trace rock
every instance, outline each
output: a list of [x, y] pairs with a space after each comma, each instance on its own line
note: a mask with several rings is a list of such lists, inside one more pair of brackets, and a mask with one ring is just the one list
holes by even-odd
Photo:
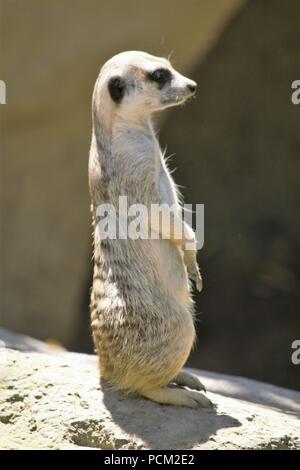
[[202, 409], [194, 410], [159, 405], [145, 399], [133, 396], [127, 396], [114, 390], [106, 384], [101, 386], [98, 379], [97, 360], [96, 356], [64, 352], [53, 354], [14, 351], [2, 348], [0, 352], [0, 449], [214, 449], [300, 449], [300, 426], [299, 422], [300, 406], [300, 393], [246, 379], [193, 370], [209, 388], [208, 396], [217, 404], [217, 412]]
[[46, 343], [25, 335], [14, 333], [4, 328], [0, 328], [0, 348], [4, 347], [21, 351], [32, 352], [34, 351], [39, 352], [49, 353], [56, 352], [52, 350], [54, 349]]

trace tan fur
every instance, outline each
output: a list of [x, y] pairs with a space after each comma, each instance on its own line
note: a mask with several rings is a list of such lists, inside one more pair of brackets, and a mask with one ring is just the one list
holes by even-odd
[[[187, 227], [189, 236], [179, 242], [174, 240], [129, 240], [100, 240], [96, 229], [94, 233], [94, 275], [91, 299], [91, 316], [93, 337], [96, 350], [100, 357], [100, 375], [117, 388], [126, 391], [134, 391], [158, 402], [193, 407], [197, 405], [210, 406], [209, 400], [197, 392], [167, 387], [170, 382], [176, 382], [176, 375], [180, 385], [194, 386], [199, 389], [204, 389], [198, 380], [180, 372], [188, 357], [195, 338], [195, 331], [193, 319], [193, 302], [191, 296], [188, 275], [201, 285], [201, 279], [196, 262], [196, 252], [184, 250], [187, 239], [195, 241], [192, 229]], [[92, 109], [93, 115], [93, 130], [89, 164], [89, 180], [94, 224], [96, 220], [96, 207], [102, 203], [110, 203], [117, 207], [119, 195], [128, 196], [128, 204], [141, 203], [149, 207], [151, 203], [175, 205], [179, 208], [178, 191], [168, 170], [151, 124], [151, 113], [181, 103], [192, 94], [187, 91], [187, 84], [195, 84], [174, 70], [167, 59], [154, 57], [142, 52], [132, 51], [116, 55], [102, 67], [94, 89]], [[172, 85], [167, 85], [161, 90], [146, 78], [146, 73], [158, 67], [169, 68], [173, 75]], [[127, 85], [126, 94], [119, 105], [113, 101], [108, 91], [108, 80], [115, 75], [123, 77]], [[152, 227], [161, 235], [161, 227]]]

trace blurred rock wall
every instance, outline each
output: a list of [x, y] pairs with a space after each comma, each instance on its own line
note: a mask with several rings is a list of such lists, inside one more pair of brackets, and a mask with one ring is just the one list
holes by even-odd
[[191, 363], [202, 368], [247, 376], [300, 389], [300, 368], [291, 362], [291, 343], [300, 337], [300, 221], [299, 217], [300, 195], [300, 107], [291, 103], [291, 83], [300, 77], [300, 2], [296, 0], [284, 2], [277, 0], [254, 0], [248, 2], [227, 27], [210, 53], [192, 74], [199, 87], [197, 99], [182, 109], [175, 109], [165, 124], [161, 139], [163, 145], [168, 144], [168, 153], [175, 152], [176, 180], [185, 187], [184, 193], [187, 203], [205, 203], [205, 245], [199, 257], [204, 279], [204, 291], [197, 299], [199, 341]]
[[93, 86], [101, 64], [112, 55], [125, 49], [141, 49], [158, 55], [173, 52], [174, 64], [184, 72], [196, 66], [212, 46], [227, 22], [243, 2], [239, 0], [140, 1], [56, 0], [41, 2], [37, 0], [0, 0], [0, 79], [5, 81], [7, 86], [7, 104], [1, 106], [1, 274], [1, 294], [0, 317], [2, 326], [43, 339], [52, 336], [70, 348], [74, 343], [74, 339], [87, 336], [87, 328], [79, 332], [82, 312], [88, 319], [88, 304], [84, 302], [87, 288], [91, 254], [89, 200], [87, 185], [87, 163], [91, 130], [90, 105]]

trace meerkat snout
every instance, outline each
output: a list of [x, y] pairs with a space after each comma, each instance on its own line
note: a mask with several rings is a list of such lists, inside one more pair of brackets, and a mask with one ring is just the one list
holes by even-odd
[[195, 94], [197, 90], [197, 84], [198, 83], [195, 82], [187, 84], [187, 86], [191, 93]]

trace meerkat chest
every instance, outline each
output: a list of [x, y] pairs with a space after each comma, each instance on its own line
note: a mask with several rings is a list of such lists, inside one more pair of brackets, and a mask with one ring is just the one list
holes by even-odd
[[127, 189], [128, 195], [132, 192], [137, 194], [140, 188], [143, 193], [155, 185], [159, 185], [160, 163], [160, 150], [157, 142], [152, 135], [140, 133], [133, 129], [127, 129], [122, 132], [116, 133], [112, 147], [112, 157], [115, 167], [115, 172], [119, 191]]

